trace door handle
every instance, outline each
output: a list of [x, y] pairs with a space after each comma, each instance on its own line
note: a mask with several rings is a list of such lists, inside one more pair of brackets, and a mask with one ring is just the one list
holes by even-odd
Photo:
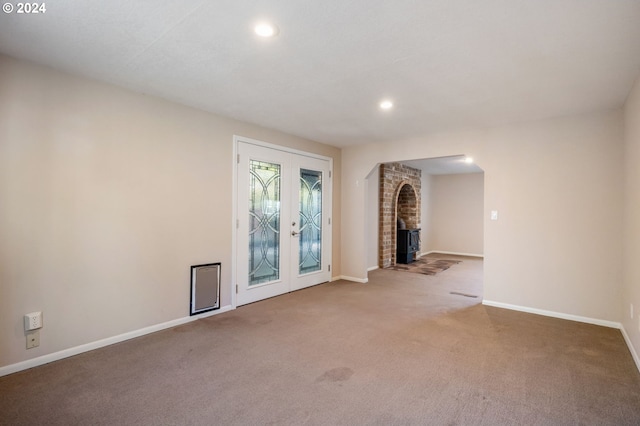
[[292, 231], [291, 234], [293, 236], [297, 236], [299, 233], [295, 231]]

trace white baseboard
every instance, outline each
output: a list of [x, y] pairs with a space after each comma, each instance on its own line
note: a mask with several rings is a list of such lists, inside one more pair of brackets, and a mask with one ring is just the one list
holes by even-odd
[[371, 271], [379, 269], [379, 266], [375, 265], [377, 266], [372, 266], [367, 269], [368, 272], [372, 272]]
[[348, 281], [356, 282], [361, 283], [366, 283], [368, 282], [368, 278], [363, 278], [365, 279], [341, 275], [339, 278], [340, 279]]
[[624, 325], [622, 325], [620, 329], [622, 333], [624, 339], [626, 343], [638, 370], [640, 371], [640, 358], [633, 345], [624, 327]]
[[195, 316], [184, 317], [125, 333], [115, 336], [52, 353], [6, 366], [0, 367], [0, 377], [10, 374], [56, 361], [72, 356], [131, 339], [197, 320], [226, 312], [236, 309], [230, 305], [227, 305], [215, 310]]
[[442, 251], [438, 250], [432, 250], [432, 251], [421, 253], [420, 256], [424, 256], [430, 254], [441, 254], [454, 255], [471, 257], [475, 257], [484, 258], [484, 256], [485, 255], [481, 254], [466, 253], [460, 252]]
[[487, 300], [483, 300], [483, 305], [496, 307], [546, 316], [569, 320], [596, 325], [612, 328], [621, 329], [621, 323], [617, 322], [591, 318], [545, 310], [516, 305], [509, 304]]

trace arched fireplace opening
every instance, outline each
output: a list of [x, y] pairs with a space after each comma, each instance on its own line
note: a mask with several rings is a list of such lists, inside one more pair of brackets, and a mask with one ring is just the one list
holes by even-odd
[[404, 229], [409, 228], [418, 228], [419, 218], [417, 215], [418, 208], [417, 203], [417, 196], [413, 187], [408, 183], [403, 183], [398, 192], [396, 204], [396, 214], [398, 222], [401, 221], [405, 223]]
[[414, 189], [409, 183], [402, 183], [397, 197], [396, 208], [397, 225], [396, 236], [396, 263], [400, 263], [407, 264], [413, 262], [419, 254], [420, 244], [420, 232], [418, 210], [418, 198]]

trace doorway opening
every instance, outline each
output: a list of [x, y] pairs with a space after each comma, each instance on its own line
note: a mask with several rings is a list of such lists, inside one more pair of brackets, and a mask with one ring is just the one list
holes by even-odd
[[[379, 164], [367, 175], [367, 239], [367, 266], [369, 271], [381, 268], [398, 268], [403, 269], [404, 265], [397, 265], [397, 226], [402, 224], [399, 219], [404, 220], [406, 228], [420, 228], [420, 245], [416, 258], [423, 257], [445, 259], [466, 259], [482, 262], [484, 254], [484, 171], [477, 165], [467, 162], [464, 155], [445, 157], [421, 159]], [[384, 174], [383, 169], [390, 169], [406, 171], [406, 176], [394, 180]], [[409, 179], [415, 175], [416, 183]]]

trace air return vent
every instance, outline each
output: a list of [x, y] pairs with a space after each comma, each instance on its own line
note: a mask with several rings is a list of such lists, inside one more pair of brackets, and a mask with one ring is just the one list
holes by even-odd
[[211, 263], [191, 266], [191, 292], [190, 315], [194, 315], [210, 311], [219, 308], [221, 263]]

